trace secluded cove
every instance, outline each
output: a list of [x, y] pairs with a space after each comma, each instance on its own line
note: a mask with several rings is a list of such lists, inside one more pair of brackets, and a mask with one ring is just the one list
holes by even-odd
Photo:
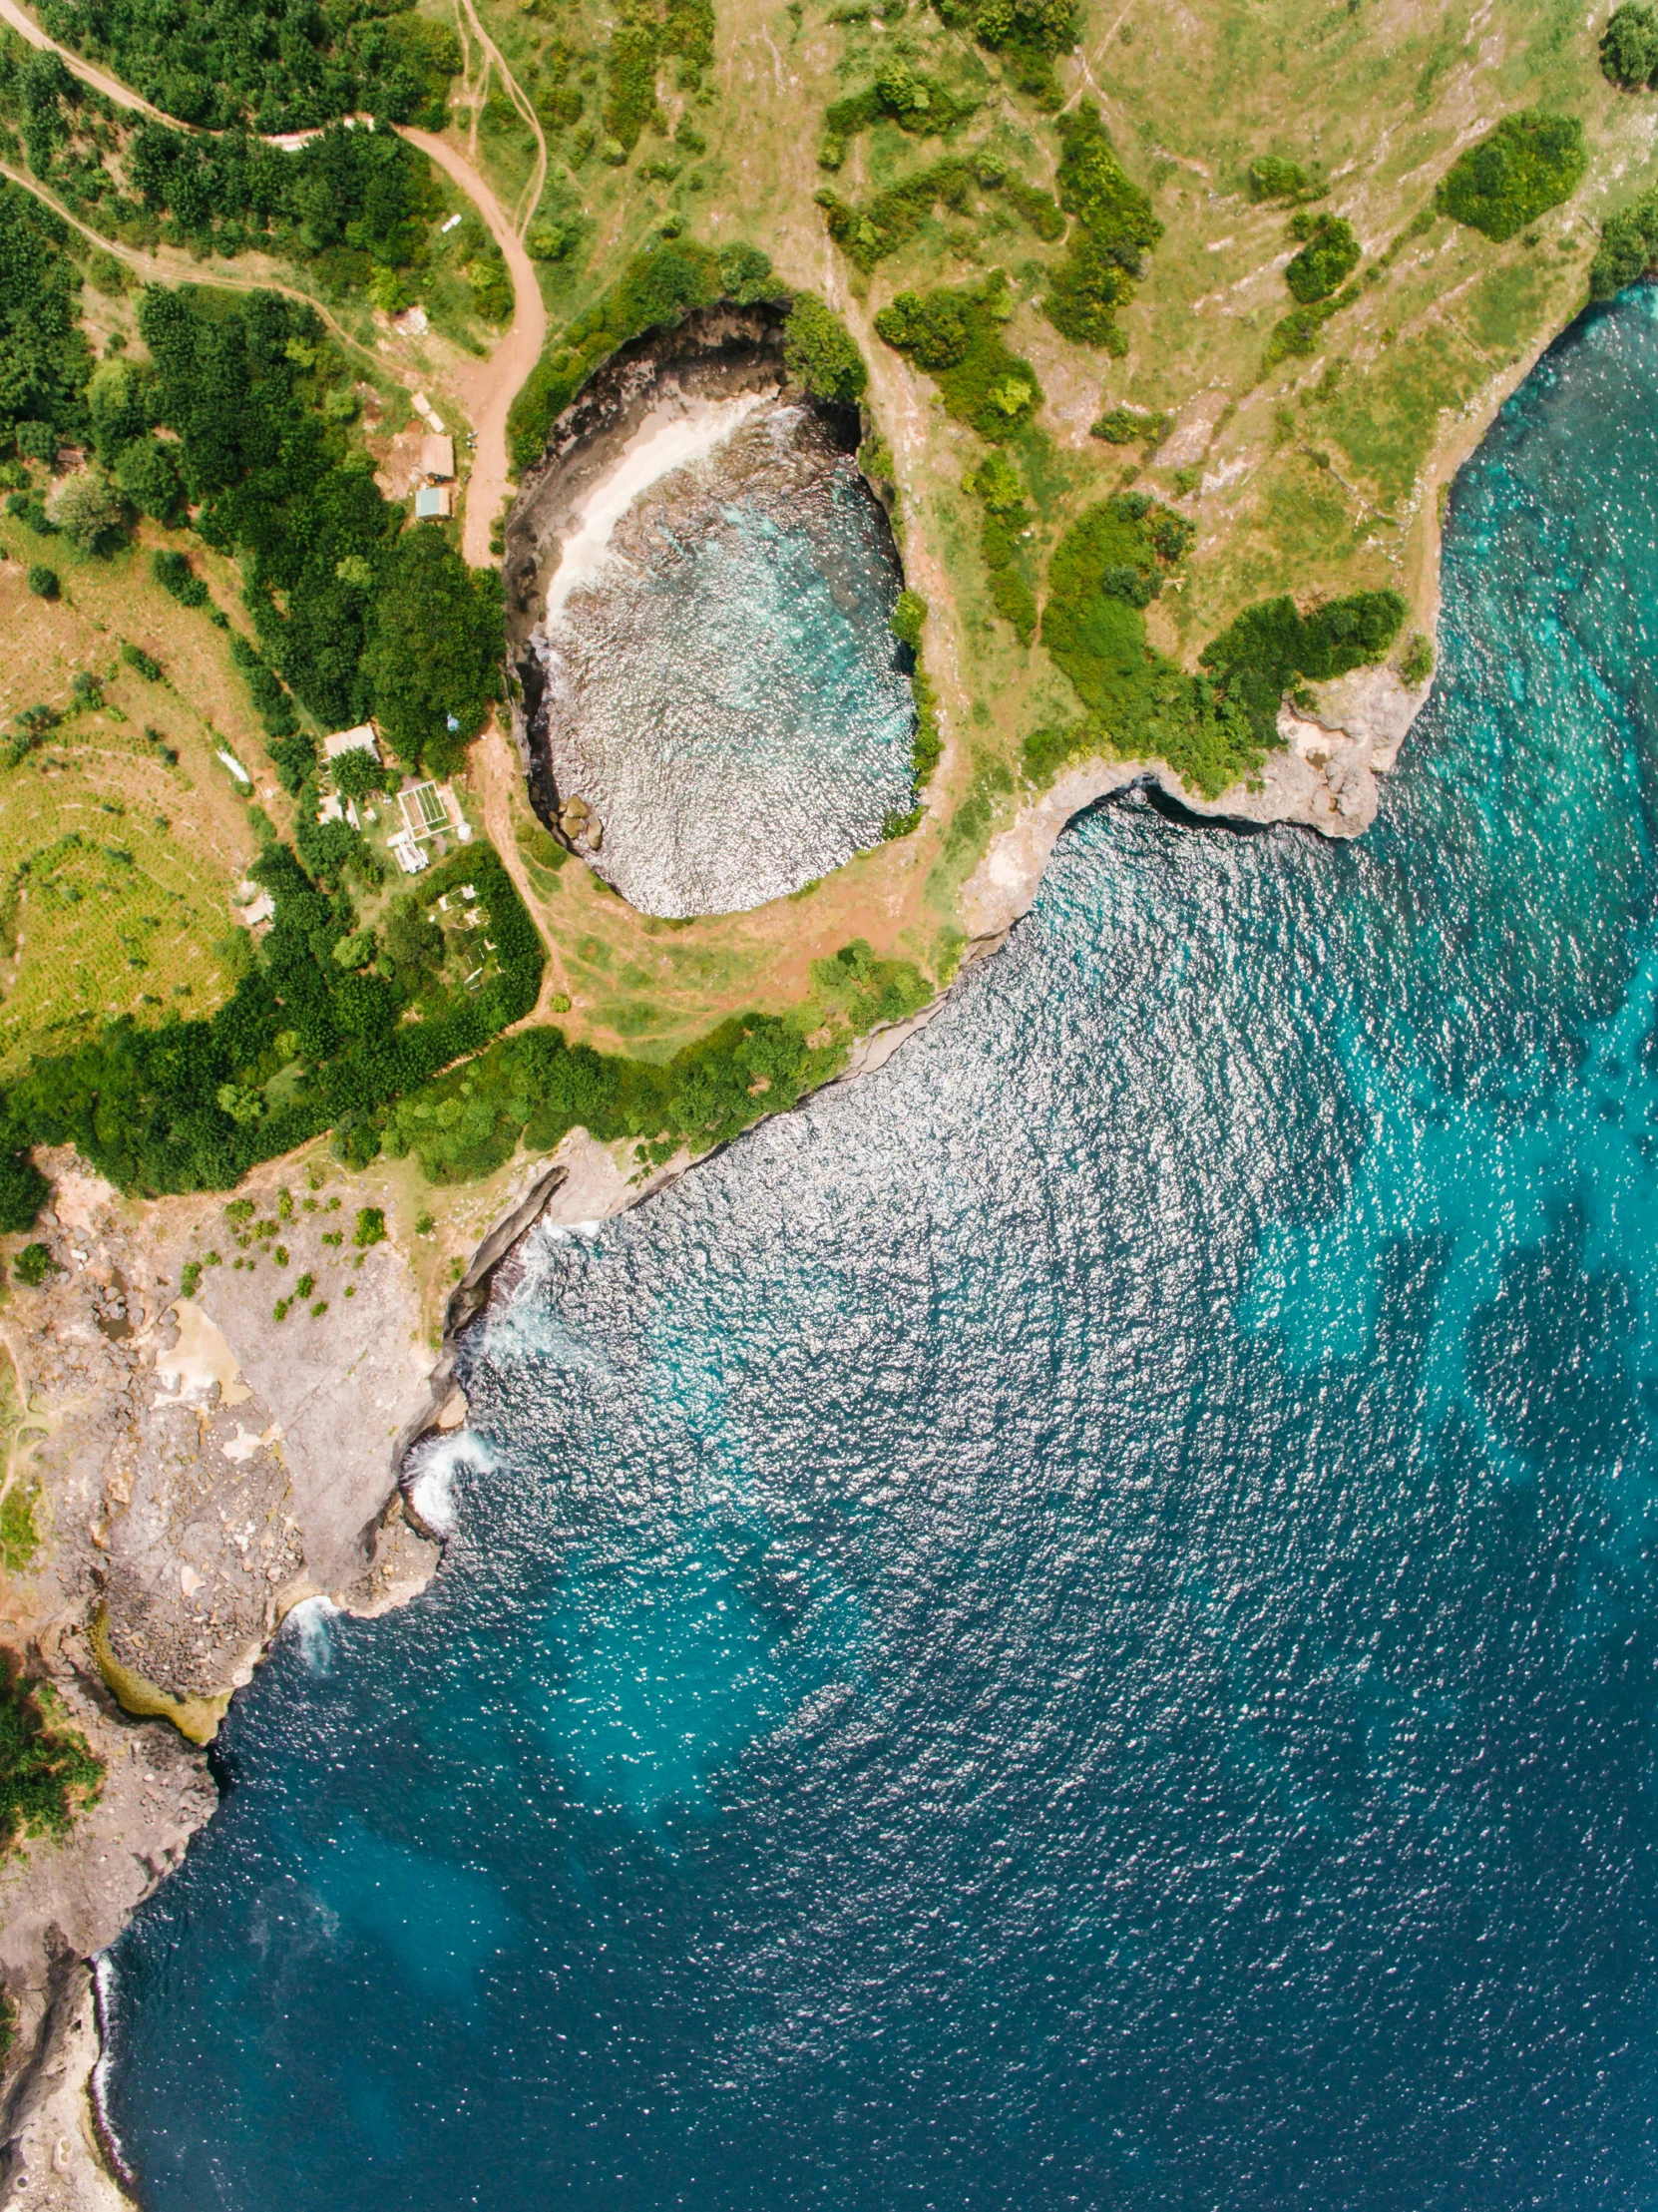
[[778, 317], [757, 309], [707, 315], [643, 343], [604, 372], [555, 433], [549, 460], [527, 486], [508, 530], [507, 576], [517, 604], [512, 633], [520, 694], [518, 723], [539, 811], [640, 912], [670, 918], [745, 911], [838, 868], [912, 805], [912, 709], [908, 653], [888, 627], [904, 580], [887, 516], [858, 469], [856, 414], [820, 405], [785, 385]]

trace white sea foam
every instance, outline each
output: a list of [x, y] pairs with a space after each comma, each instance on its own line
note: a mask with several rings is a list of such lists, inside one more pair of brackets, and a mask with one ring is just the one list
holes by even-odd
[[706, 455], [727, 439], [762, 401], [764, 394], [750, 393], [723, 400], [692, 401], [683, 411], [652, 410], [591, 491], [573, 532], [565, 541], [559, 566], [548, 587], [547, 614], [550, 621], [557, 616], [573, 591], [589, 580], [607, 556], [615, 528], [641, 494], [672, 471]]
[[328, 1622], [340, 1610], [326, 1594], [317, 1594], [302, 1600], [291, 1608], [287, 1618], [292, 1624], [299, 1641], [301, 1657], [312, 1676], [326, 1676], [332, 1673], [333, 1649]]
[[423, 1523], [440, 1537], [453, 1534], [458, 1524], [454, 1495], [454, 1478], [463, 1465], [485, 1474], [496, 1471], [501, 1462], [484, 1438], [465, 1428], [428, 1443], [423, 1449], [419, 1469], [409, 1489], [410, 1500]]
[[111, 2118], [107, 2093], [112, 2062], [110, 2025], [116, 1986], [116, 1971], [108, 1952], [98, 1954], [91, 1963], [100, 2047], [89, 2081], [89, 2092], [100, 2139], [124, 2187], [137, 2198], [138, 2177], [127, 2157]]

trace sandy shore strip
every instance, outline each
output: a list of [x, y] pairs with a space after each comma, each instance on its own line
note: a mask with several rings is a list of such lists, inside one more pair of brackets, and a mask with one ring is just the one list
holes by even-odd
[[750, 391], [724, 400], [694, 399], [681, 405], [657, 407], [648, 413], [609, 468], [595, 482], [578, 513], [575, 527], [564, 542], [559, 565], [547, 587], [547, 620], [556, 617], [572, 593], [589, 579], [606, 557], [615, 528], [641, 495], [673, 471], [705, 456], [731, 436], [767, 395]]

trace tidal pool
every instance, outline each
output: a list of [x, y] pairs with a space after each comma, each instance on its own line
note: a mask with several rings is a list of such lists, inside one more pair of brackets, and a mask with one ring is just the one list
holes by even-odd
[[[640, 911], [671, 918], [748, 909], [795, 890], [880, 840], [886, 818], [911, 806], [913, 707], [905, 653], [888, 626], [904, 581], [886, 518], [850, 456], [811, 407], [752, 393], [708, 410], [711, 445], [683, 421], [643, 430], [593, 499], [548, 587], [548, 613], [529, 643], [545, 671], [544, 744], [561, 799], [580, 797], [604, 827], [598, 869]], [[665, 442], [667, 456], [702, 442], [707, 449], [653, 476], [651, 441]]]

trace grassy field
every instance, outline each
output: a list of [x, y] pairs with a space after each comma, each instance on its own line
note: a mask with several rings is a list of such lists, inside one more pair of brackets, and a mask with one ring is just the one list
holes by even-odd
[[[82, 558], [60, 536], [42, 543], [10, 519], [0, 529], [7, 556], [0, 573], [0, 718], [43, 703], [65, 716], [31, 755], [0, 773], [0, 1074], [16, 1071], [34, 1051], [60, 1050], [114, 1013], [158, 1021], [167, 1010], [207, 1013], [231, 987], [215, 948], [233, 925], [229, 896], [257, 849], [238, 785], [216, 756], [221, 746], [252, 770], [263, 762], [245, 690], [220, 634], [164, 595], [148, 576], [148, 552], [137, 547], [110, 560]], [[43, 558], [62, 575], [61, 598], [48, 602], [27, 590], [26, 565]], [[121, 660], [128, 641], [161, 664], [162, 677], [151, 681]], [[82, 707], [72, 689], [78, 672], [98, 679], [104, 704]]]

